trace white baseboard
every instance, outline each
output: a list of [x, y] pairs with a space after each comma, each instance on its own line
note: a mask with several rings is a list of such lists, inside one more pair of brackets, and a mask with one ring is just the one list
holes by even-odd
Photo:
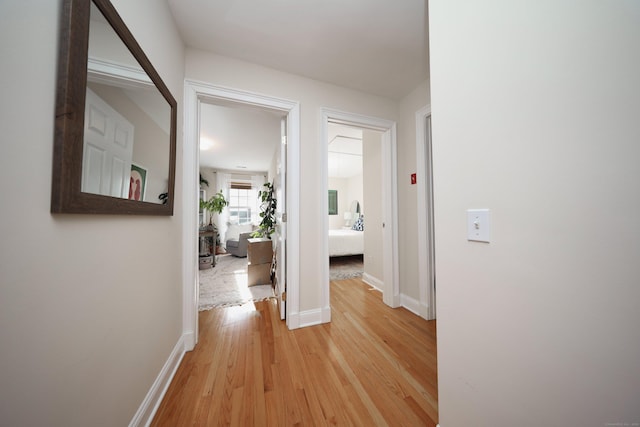
[[[421, 306], [419, 301], [413, 298], [403, 294], [400, 294], [400, 302], [399, 306], [403, 307], [415, 314], [421, 317], [421, 313], [425, 312], [425, 308]], [[382, 289], [384, 285], [382, 281], [364, 272], [363, 275], [362, 280], [369, 285], [379, 292], [383, 292]]]
[[299, 315], [300, 320], [299, 324], [300, 328], [317, 325], [322, 323], [322, 309], [316, 309], [300, 312]]
[[182, 341], [184, 345], [184, 351], [191, 351], [195, 348], [196, 344], [196, 336], [193, 330], [188, 332], [184, 332], [182, 337]]
[[185, 337], [182, 335], [176, 344], [158, 376], [154, 382], [130, 423], [128, 427], [149, 426], [166, 392], [168, 387], [176, 372], [185, 353]]
[[289, 316], [288, 328], [295, 329], [327, 323], [331, 321], [331, 307], [325, 307], [320, 309], [309, 310], [297, 313], [290, 313]]
[[300, 323], [299, 314], [297, 313], [287, 313], [287, 325], [290, 330], [294, 330], [300, 328]]
[[383, 285], [384, 285], [383, 281], [382, 281], [367, 273], [363, 273], [362, 280], [366, 283], [374, 288], [378, 291], [382, 292]]
[[415, 314], [419, 316], [420, 316], [421, 310], [420, 306], [420, 302], [417, 300], [404, 294], [400, 295], [401, 306], [405, 308]]
[[312, 310], [303, 311], [298, 314], [299, 318], [299, 327], [305, 327], [317, 325], [322, 324], [323, 310], [321, 309], [316, 309]]
[[331, 307], [329, 306], [325, 306], [327, 307], [322, 308], [322, 314], [321, 312], [322, 318], [321, 323], [330, 323], [331, 321]]

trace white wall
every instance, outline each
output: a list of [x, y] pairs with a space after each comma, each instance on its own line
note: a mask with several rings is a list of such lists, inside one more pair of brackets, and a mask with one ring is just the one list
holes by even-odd
[[[640, 421], [640, 341], [638, 337], [640, 289], [640, 229], [637, 225], [640, 206], [640, 127], [637, 122], [640, 115], [640, 4], [632, 1], [566, 1], [520, 2], [498, 1], [430, 2], [431, 78], [432, 93], [438, 331], [440, 426], [576, 426], [631, 425]], [[473, 243], [466, 241], [465, 209], [490, 207], [492, 218], [491, 244]]]
[[[181, 229], [182, 209], [177, 202], [174, 217], [105, 216], [101, 215], [51, 215], [50, 208], [58, 27], [61, 1], [41, 0], [5, 0], [0, 3], [1, 92], [0, 113], [3, 142], [0, 146], [0, 193], [2, 199], [0, 259], [0, 425], [100, 426], [127, 425], [132, 418], [181, 335]], [[183, 90], [183, 49], [166, 5], [152, 0], [133, 2], [114, 0], [115, 5], [181, 106]], [[177, 200], [181, 200], [181, 108], [179, 114]]]
[[346, 191], [347, 193], [347, 185], [348, 183], [346, 178], [328, 178], [328, 190], [333, 190], [337, 191], [338, 214], [332, 215], [328, 215], [328, 219], [329, 229], [340, 229], [345, 223], [343, 216], [347, 198]]
[[[363, 189], [363, 184], [362, 173], [355, 176], [346, 178], [329, 177], [328, 182], [328, 190], [338, 190], [338, 215], [328, 215], [329, 221], [329, 229], [340, 229], [345, 226], [346, 222], [344, 218], [344, 212], [350, 212], [352, 201], [356, 200], [360, 203], [362, 209]], [[355, 219], [351, 219], [350, 224], [352, 225]]]
[[[349, 178], [347, 185], [347, 198], [346, 203], [347, 203], [344, 207], [344, 211], [351, 211], [351, 204], [355, 199], [360, 203], [360, 207], [361, 213], [363, 208], [363, 191], [364, 187], [363, 176], [364, 175], [360, 174]], [[354, 219], [352, 219], [350, 224], [353, 224]]]
[[268, 182], [270, 182], [273, 184], [275, 179], [278, 174], [278, 165], [280, 161], [281, 154], [280, 145], [276, 145], [271, 160], [266, 176]]
[[383, 256], [383, 238], [382, 219], [385, 201], [381, 197], [383, 187], [381, 169], [382, 171], [382, 133], [375, 131], [363, 130], [363, 201], [362, 212], [364, 216], [364, 274], [380, 281], [384, 282], [383, 267], [384, 263]]
[[335, 215], [328, 215], [329, 225], [329, 229], [339, 229], [343, 227], [345, 223], [344, 216], [343, 217], [346, 208], [348, 211], [348, 178], [328, 178], [328, 190], [337, 190], [338, 213]]
[[301, 276], [306, 279], [300, 282], [300, 311], [321, 310], [321, 279], [322, 259], [320, 251], [322, 239], [326, 239], [320, 226], [326, 214], [321, 207], [322, 199], [327, 196], [321, 189], [321, 156], [327, 145], [319, 140], [320, 114], [320, 107], [327, 107], [396, 121], [397, 103], [391, 100], [339, 87], [229, 58], [189, 49], [186, 55], [186, 74], [187, 78], [233, 88], [252, 91], [263, 94], [298, 101], [301, 107], [301, 135], [300, 162], [302, 173], [300, 185], [301, 192], [300, 207], [300, 239], [303, 244], [299, 255]]

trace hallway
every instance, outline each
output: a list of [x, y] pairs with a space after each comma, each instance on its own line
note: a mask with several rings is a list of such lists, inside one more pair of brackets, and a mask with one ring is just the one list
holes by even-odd
[[435, 426], [438, 420], [437, 407], [437, 374], [435, 321], [428, 322], [401, 308], [391, 309], [382, 303], [380, 294], [358, 279], [331, 282], [332, 320], [329, 324], [290, 331], [278, 318], [275, 300], [200, 312], [200, 342], [194, 351], [186, 354], [154, 419], [153, 426], [200, 425], [263, 425], [267, 426], [304, 425], [418, 425]]

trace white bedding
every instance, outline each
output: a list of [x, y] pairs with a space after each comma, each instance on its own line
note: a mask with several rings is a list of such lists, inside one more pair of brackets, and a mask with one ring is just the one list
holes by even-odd
[[333, 229], [329, 231], [329, 256], [341, 256], [362, 254], [364, 253], [363, 232], [349, 229]]

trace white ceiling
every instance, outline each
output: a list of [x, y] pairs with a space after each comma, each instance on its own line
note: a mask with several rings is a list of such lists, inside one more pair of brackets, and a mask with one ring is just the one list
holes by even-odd
[[[426, 0], [167, 0], [182, 38], [187, 46], [239, 59], [348, 88], [397, 100], [401, 99], [428, 77], [428, 23]], [[201, 166], [227, 170], [266, 171], [279, 140], [279, 118], [268, 112], [251, 110], [238, 107], [203, 105], [201, 139], [215, 142], [209, 150], [201, 150]], [[357, 156], [338, 155], [329, 153], [330, 175], [346, 177], [358, 169]], [[353, 150], [355, 142], [347, 138], [335, 137], [337, 133], [348, 136], [352, 130], [344, 129], [330, 134], [331, 151]], [[266, 137], [274, 128], [277, 122], [277, 138]]]
[[281, 120], [282, 114], [243, 106], [225, 106], [206, 104], [202, 103], [201, 108], [200, 156], [200, 166], [210, 168], [243, 172], [264, 172], [268, 171], [276, 149], [281, 139]]
[[[280, 139], [280, 125], [283, 114], [245, 106], [231, 105], [215, 105], [202, 103], [201, 108], [200, 156], [200, 167], [231, 171], [239, 173], [260, 172], [268, 171]], [[348, 178], [362, 173], [362, 129], [330, 123], [328, 127], [328, 171], [330, 177]]]
[[171, 9], [182, 38], [187, 46], [255, 63], [283, 71], [398, 100], [406, 95], [428, 77], [428, 41], [426, 0], [167, 0]]

